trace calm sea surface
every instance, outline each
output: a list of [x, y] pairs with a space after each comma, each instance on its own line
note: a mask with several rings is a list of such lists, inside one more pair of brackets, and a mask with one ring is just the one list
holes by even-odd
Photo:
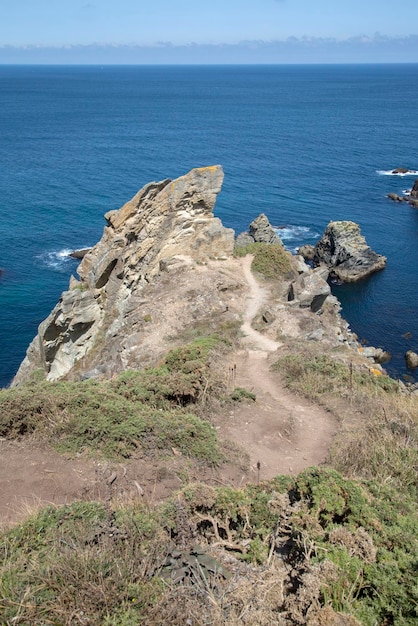
[[393, 376], [405, 375], [404, 354], [409, 348], [418, 351], [418, 211], [407, 204], [392, 204], [385, 196], [390, 191], [398, 193], [411, 187], [416, 177], [391, 176], [386, 173], [399, 165], [418, 170], [418, 65], [361, 66], [97, 67], [0, 66], [0, 268], [0, 385], [8, 385], [40, 323], [50, 312], [78, 264], [64, 256], [67, 250], [92, 245], [101, 237], [105, 212], [119, 207], [147, 182], [176, 177], [199, 165], [222, 164], [226, 178], [214, 212], [239, 233], [259, 212], [265, 212], [274, 226], [282, 228], [285, 244], [290, 248], [317, 240], [330, 220], [348, 219], [358, 222], [371, 248], [388, 257], [387, 269], [358, 284], [334, 288], [353, 331], [370, 344], [386, 348], [394, 355], [387, 369]]

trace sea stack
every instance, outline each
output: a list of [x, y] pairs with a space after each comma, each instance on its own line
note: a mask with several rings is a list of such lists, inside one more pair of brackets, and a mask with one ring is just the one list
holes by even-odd
[[361, 234], [359, 225], [351, 221], [333, 221], [328, 224], [323, 235], [315, 247], [313, 260], [315, 265], [326, 264], [331, 274], [344, 282], [356, 282], [386, 267], [386, 257], [378, 254], [369, 247]]

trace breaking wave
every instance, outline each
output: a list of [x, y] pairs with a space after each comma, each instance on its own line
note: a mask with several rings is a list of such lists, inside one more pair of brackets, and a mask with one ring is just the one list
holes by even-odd
[[73, 249], [63, 249], [58, 251], [49, 251], [37, 256], [36, 258], [40, 264], [56, 271], [67, 272], [69, 268], [76, 260], [69, 256]]
[[306, 244], [315, 244], [322, 235], [313, 228], [308, 226], [286, 225], [285, 226], [275, 227], [275, 231], [281, 239], [286, 249], [287, 249], [293, 253], [295, 253], [300, 246]]

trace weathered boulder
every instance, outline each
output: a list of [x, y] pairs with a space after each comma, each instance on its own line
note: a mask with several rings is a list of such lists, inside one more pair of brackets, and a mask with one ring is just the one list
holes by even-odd
[[249, 225], [249, 235], [253, 238], [255, 242], [279, 245], [283, 245], [281, 240], [274, 230], [265, 214], [261, 214]]
[[303, 256], [299, 254], [295, 254], [297, 255], [292, 256], [292, 262], [293, 268], [298, 274], [302, 274], [309, 273], [312, 269], [310, 265], [306, 262]]
[[372, 346], [359, 346], [358, 351], [361, 355], [367, 358], [372, 359], [375, 363], [379, 363], [381, 364], [386, 363], [390, 361], [391, 357], [390, 353], [380, 348], [376, 348]]
[[309, 244], [306, 244], [301, 246], [298, 250], [298, 254], [302, 256], [305, 260], [310, 261], [314, 260], [315, 250], [314, 246], [313, 246]]
[[301, 308], [309, 308], [314, 312], [318, 312], [322, 307], [327, 297], [330, 295], [331, 291], [329, 284], [327, 283], [328, 271], [325, 267], [319, 267], [306, 274], [302, 274], [294, 281], [290, 285], [288, 295], [288, 301], [294, 301], [298, 303]]
[[[24, 382], [34, 369], [43, 368], [49, 380], [55, 380], [69, 373], [78, 362], [113, 340], [122, 341], [117, 337], [122, 327], [128, 332], [126, 322], [128, 316], [137, 309], [141, 291], [155, 275], [172, 267], [175, 257], [187, 258], [202, 262], [211, 257], [225, 258], [232, 255], [234, 243], [234, 231], [224, 227], [219, 219], [214, 217], [212, 211], [223, 181], [223, 172], [220, 165], [195, 169], [178, 179], [148, 184], [129, 202], [120, 209], [106, 214], [107, 225], [100, 242], [85, 254], [78, 268], [80, 281], [72, 278], [69, 291], [64, 292], [55, 308], [41, 325], [12, 384]], [[116, 350], [113, 359], [119, 358]], [[92, 369], [101, 363], [93, 363]]]
[[405, 357], [406, 364], [409, 369], [414, 369], [418, 367], [418, 354], [411, 350], [410, 350], [406, 352]]
[[255, 243], [253, 238], [252, 238], [248, 232], [243, 232], [238, 235], [235, 241], [235, 246], [236, 248], [240, 247], [244, 247], [251, 244]]
[[252, 243], [261, 243], [283, 245], [282, 241], [273, 228], [265, 214], [261, 214], [249, 225], [249, 232], [245, 232], [238, 235], [235, 244], [236, 247], [242, 247]]
[[382, 256], [371, 250], [361, 233], [358, 224], [350, 221], [335, 221], [328, 224], [322, 237], [315, 247], [314, 265], [326, 264], [332, 274], [346, 282], [355, 282], [373, 273], [382, 269], [386, 266], [386, 257]]

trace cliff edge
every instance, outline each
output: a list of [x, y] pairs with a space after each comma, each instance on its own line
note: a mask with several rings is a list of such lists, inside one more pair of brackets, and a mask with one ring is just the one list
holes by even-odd
[[[78, 268], [79, 281], [72, 276], [69, 285], [50, 314], [41, 324], [13, 381], [12, 386], [23, 384], [38, 370], [43, 371], [48, 380], [111, 377], [127, 369], [140, 369], [157, 364], [167, 351], [180, 344], [199, 327], [211, 333], [220, 325], [235, 325], [245, 336], [252, 326], [277, 347], [277, 338], [321, 343], [325, 348], [348, 347], [353, 359], [353, 352], [359, 355], [358, 345], [347, 324], [339, 315], [340, 305], [330, 292], [327, 267], [311, 269], [300, 256], [293, 256], [287, 252], [264, 215], [259, 216], [250, 227], [250, 232], [239, 236], [234, 244], [234, 230], [225, 228], [212, 212], [223, 181], [223, 170], [219, 165], [195, 169], [179, 179], [148, 183], [121, 209], [105, 214], [106, 224], [101, 240], [85, 254]], [[263, 262], [276, 263], [263, 303], [249, 309], [250, 287], [243, 270], [243, 260], [233, 255], [251, 252], [260, 230], [271, 246]], [[375, 350], [371, 349], [370, 358], [375, 362]], [[247, 326], [240, 324], [248, 318]]]

